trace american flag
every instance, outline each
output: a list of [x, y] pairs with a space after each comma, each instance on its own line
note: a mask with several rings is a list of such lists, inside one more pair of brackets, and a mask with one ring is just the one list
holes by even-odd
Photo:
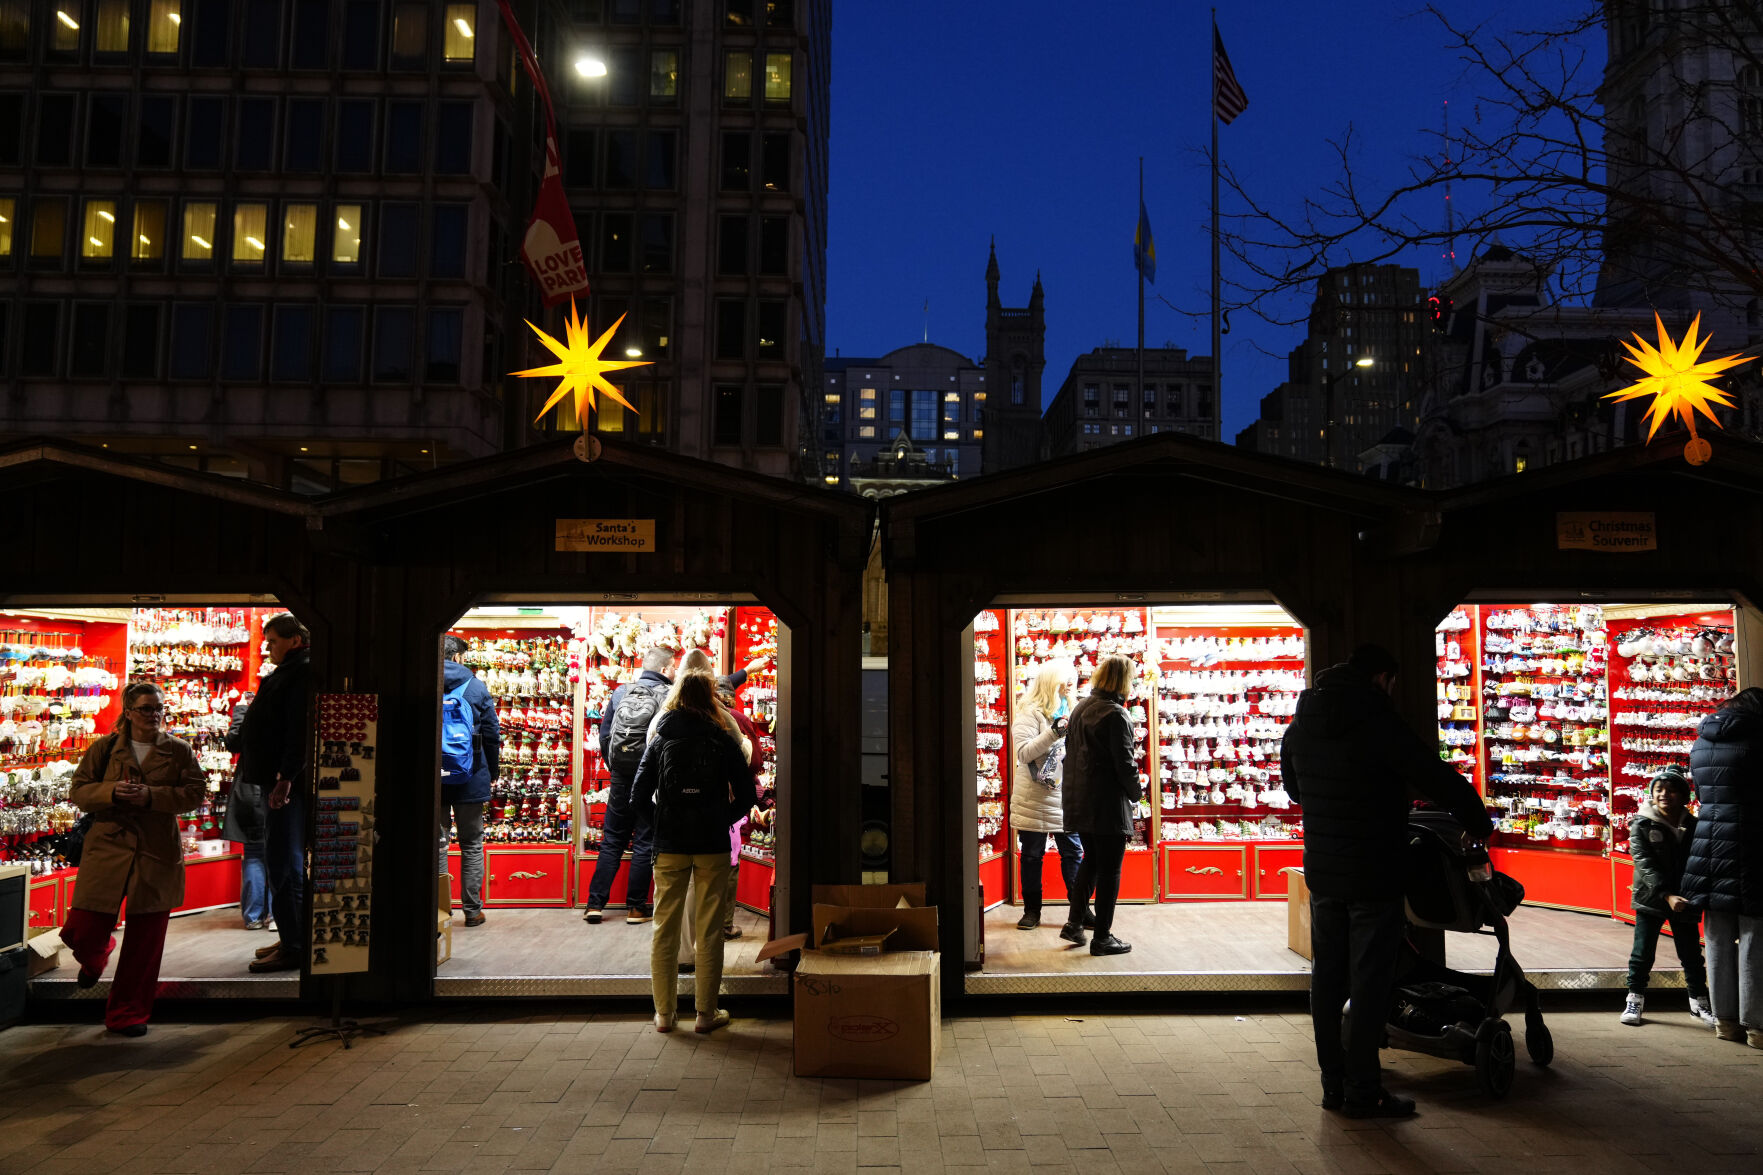
[[1233, 70], [1220, 35], [1214, 27], [1214, 111], [1216, 119], [1227, 125], [1247, 109], [1249, 101]]

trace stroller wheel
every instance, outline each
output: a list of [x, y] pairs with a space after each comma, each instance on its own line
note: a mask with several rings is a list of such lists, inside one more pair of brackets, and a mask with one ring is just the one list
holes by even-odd
[[1525, 1033], [1525, 1044], [1529, 1057], [1534, 1064], [1545, 1067], [1551, 1064], [1554, 1054], [1554, 1047], [1551, 1032], [1538, 1016], [1534, 1022], [1527, 1022]]
[[1509, 1025], [1502, 1021], [1496, 1026], [1496, 1030], [1477, 1042], [1475, 1053], [1475, 1065], [1479, 1081], [1485, 1093], [1494, 1098], [1504, 1098], [1511, 1088], [1515, 1070], [1515, 1049]]

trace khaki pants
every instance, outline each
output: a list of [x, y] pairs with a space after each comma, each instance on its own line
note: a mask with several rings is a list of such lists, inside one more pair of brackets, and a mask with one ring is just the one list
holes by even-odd
[[[723, 930], [725, 934], [734, 927], [737, 904], [736, 896], [739, 876], [738, 864], [731, 862], [728, 874]], [[683, 918], [681, 922], [681, 937], [678, 958], [679, 965], [696, 964], [696, 935], [692, 918]], [[695, 885], [688, 884], [687, 909], [695, 907]]]
[[[655, 887], [654, 927], [651, 954], [652, 992], [656, 1013], [671, 1016], [676, 1013], [679, 945], [683, 926], [688, 918], [696, 935], [695, 970], [695, 1006], [699, 1016], [708, 1016], [717, 1011], [725, 945], [721, 932], [726, 911], [729, 854], [725, 851], [707, 854], [658, 853], [654, 867]], [[688, 902], [688, 888], [695, 892]]]

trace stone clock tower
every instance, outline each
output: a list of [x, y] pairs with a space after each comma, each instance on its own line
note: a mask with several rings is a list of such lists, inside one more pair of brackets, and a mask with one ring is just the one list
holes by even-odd
[[999, 294], [1000, 270], [993, 245], [986, 270], [987, 293], [985, 374], [986, 396], [982, 450], [982, 473], [998, 472], [1030, 464], [1042, 458], [1042, 379], [1045, 329], [1042, 286], [1038, 273], [1026, 308], [1003, 308]]

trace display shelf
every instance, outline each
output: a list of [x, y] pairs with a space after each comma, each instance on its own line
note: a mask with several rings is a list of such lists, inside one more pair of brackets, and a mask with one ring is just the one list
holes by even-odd
[[[1007, 813], [1014, 763], [1014, 747], [1009, 723], [1017, 690], [1012, 690], [1006, 614], [1003, 610], [983, 610], [974, 621], [974, 686], [975, 690], [977, 825], [981, 866], [989, 866], [1007, 853], [1013, 836]], [[1005, 899], [1002, 865], [996, 871], [996, 884], [987, 887], [988, 900], [995, 903]]]
[[1485, 794], [1486, 786], [1479, 751], [1482, 735], [1481, 674], [1476, 605], [1466, 605], [1455, 609], [1435, 629], [1435, 678], [1437, 698], [1439, 756], [1472, 782]]
[[1627, 851], [1629, 819], [1645, 800], [1652, 775], [1666, 766], [1676, 766], [1689, 775], [1689, 753], [1701, 720], [1725, 702], [1736, 691], [1735, 616], [1730, 609], [1621, 617], [1610, 621], [1610, 711], [1613, 849]]
[[733, 660], [726, 671], [745, 670], [749, 676], [735, 692], [737, 708], [749, 718], [758, 732], [758, 749], [762, 761], [758, 779], [758, 805], [742, 832], [744, 847], [767, 859], [776, 845], [777, 829], [775, 729], [777, 716], [778, 674], [778, 620], [769, 609], [746, 606], [733, 608], [728, 636]]
[[1203, 843], [1291, 839], [1301, 831], [1301, 812], [1284, 790], [1280, 762], [1281, 740], [1305, 683], [1305, 646], [1302, 628], [1296, 625], [1181, 623], [1179, 610], [1153, 610], [1157, 679], [1158, 807], [1159, 843]]
[[1600, 855], [1609, 845], [1609, 760], [1608, 756], [1607, 633], [1599, 607], [1539, 604], [1525, 607], [1482, 607], [1478, 630], [1483, 708], [1482, 736], [1487, 803], [1495, 810], [1499, 837], [1509, 844]]
[[[486, 845], [571, 844], [575, 809], [573, 770], [575, 735], [574, 696], [567, 630], [552, 627], [454, 630], [468, 645], [460, 660], [481, 680], [495, 704], [500, 731], [499, 770], [484, 812]], [[457, 844], [457, 828], [449, 826], [452, 844]]]
[[1134, 757], [1139, 769], [1141, 797], [1135, 811], [1133, 845], [1144, 848], [1152, 840], [1154, 819], [1151, 800], [1151, 767], [1155, 750], [1153, 726], [1155, 687], [1148, 665], [1149, 638], [1147, 609], [1074, 609], [1052, 608], [996, 612], [1001, 630], [1009, 634], [1010, 673], [1007, 694], [1012, 704], [1046, 663], [1059, 661], [1074, 668], [1077, 679], [1075, 698], [1088, 696], [1090, 679], [1100, 659], [1111, 654], [1126, 655], [1139, 669], [1125, 702], [1134, 731]]
[[127, 624], [121, 620], [83, 620], [70, 617], [0, 615], [0, 860], [30, 863], [34, 874], [41, 875], [61, 865], [56, 838], [79, 820], [80, 812], [68, 799], [71, 776], [91, 742], [109, 732], [120, 715], [122, 678], [127, 666]]

